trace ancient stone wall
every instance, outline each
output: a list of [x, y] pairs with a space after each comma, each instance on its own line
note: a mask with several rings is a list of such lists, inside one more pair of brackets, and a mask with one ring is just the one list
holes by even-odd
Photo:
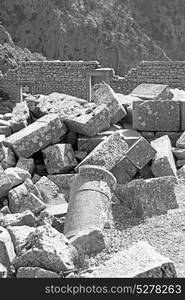
[[[89, 99], [91, 82], [90, 77], [92, 73], [94, 77], [100, 73], [94, 70], [101, 70], [101, 76], [103, 71], [105, 74], [104, 78], [108, 78], [108, 69], [100, 69], [99, 63], [95, 61], [90, 61], [86, 62], [82, 61], [29, 61], [23, 63], [19, 68], [13, 71], [11, 70], [6, 74], [0, 82], [0, 89], [3, 88], [10, 96], [10, 101], [0, 102], [0, 110], [3, 114], [5, 110], [9, 111], [13, 107], [15, 102], [20, 101], [20, 86], [29, 86], [30, 90], [33, 94], [48, 94], [52, 92], [59, 92], [69, 94], [80, 98]], [[110, 70], [108, 82], [117, 93], [129, 94], [135, 87], [141, 83], [160, 83], [167, 84], [173, 88], [180, 88], [185, 89], [185, 61], [143, 61], [135, 68], [131, 69], [125, 77], [121, 77], [114, 74], [114, 72]]]

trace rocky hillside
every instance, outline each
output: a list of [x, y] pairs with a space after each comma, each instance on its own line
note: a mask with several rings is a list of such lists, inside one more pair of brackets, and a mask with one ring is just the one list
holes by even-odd
[[15, 43], [22, 48], [27, 47], [33, 52], [37, 52], [41, 53], [49, 59], [74, 60], [97, 60], [101, 62], [102, 66], [113, 67], [116, 71], [116, 73], [121, 75], [125, 73], [132, 67], [142, 60], [167, 60], [168, 58], [163, 49], [146, 34], [142, 30], [138, 23], [133, 19], [130, 1], [126, 0], [26, 0], [0, 0], [0, 20], [10, 33]]
[[149, 35], [157, 44], [163, 48], [168, 56], [174, 60], [185, 60], [185, 54], [184, 50], [185, 46], [185, 1], [183, 0], [130, 0], [131, 10], [135, 21], [139, 24], [143, 32]]

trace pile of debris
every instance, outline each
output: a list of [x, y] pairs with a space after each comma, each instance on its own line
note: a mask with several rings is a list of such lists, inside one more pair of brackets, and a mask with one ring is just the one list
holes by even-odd
[[[108, 84], [100, 83], [93, 86], [90, 102], [64, 94], [54, 93], [47, 95], [27, 96], [24, 102], [17, 104], [12, 113], [0, 116], [0, 277], [70, 277], [83, 261], [86, 255], [96, 254], [106, 247], [103, 230], [109, 221], [113, 194], [129, 206], [133, 213], [142, 219], [162, 214], [166, 214], [168, 210], [178, 208], [174, 189], [178, 183], [178, 176], [185, 179], [185, 127], [183, 115], [185, 107], [182, 99], [173, 99], [173, 92], [167, 85], [140, 85], [129, 95], [116, 94]], [[99, 268], [92, 273], [84, 272], [78, 273], [78, 277], [176, 277], [174, 263], [157, 253], [146, 243], [142, 242], [126, 250], [118, 253], [104, 266]]]

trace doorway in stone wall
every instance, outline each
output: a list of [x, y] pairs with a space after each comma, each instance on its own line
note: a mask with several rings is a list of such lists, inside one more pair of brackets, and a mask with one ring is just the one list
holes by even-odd
[[100, 68], [88, 73], [87, 88], [87, 98], [90, 103], [91, 99], [91, 90], [95, 84], [102, 83], [100, 82], [105, 82], [109, 84], [110, 84], [111, 78], [113, 76], [114, 72], [114, 70], [109, 68]]

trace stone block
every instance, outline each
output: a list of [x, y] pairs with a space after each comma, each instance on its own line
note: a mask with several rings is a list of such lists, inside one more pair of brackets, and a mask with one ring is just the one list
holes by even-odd
[[150, 245], [144, 241], [139, 241], [130, 247], [124, 250], [120, 251], [116, 253], [108, 260], [101, 267], [101, 265], [90, 272], [86, 271], [82, 271], [80, 277], [99, 278], [173, 278], [177, 277], [176, 270], [174, 264], [170, 259], [163, 256], [159, 253]]
[[65, 118], [65, 123], [70, 130], [77, 133], [87, 136], [92, 137], [96, 135], [97, 133], [107, 129], [110, 127], [110, 119], [109, 112], [105, 104], [103, 104], [94, 108], [83, 110], [85, 111], [80, 114], [71, 116]]
[[138, 132], [134, 130], [130, 129], [123, 129], [121, 130], [120, 131], [121, 135], [124, 140], [126, 141], [129, 146], [132, 146], [135, 142], [139, 141], [138, 140], [141, 136], [142, 135]]
[[0, 134], [0, 147], [2, 147], [2, 142], [4, 141], [5, 137], [5, 135], [4, 134]]
[[34, 161], [32, 158], [29, 158], [29, 159], [21, 157], [21, 159], [20, 157], [16, 165], [16, 167], [17, 167], [27, 171], [32, 175], [33, 175], [34, 170], [35, 166]]
[[1, 164], [4, 169], [6, 169], [10, 167], [15, 167], [17, 162], [17, 160], [15, 154], [11, 148], [9, 147], [7, 147], [3, 145], [2, 146], [0, 153], [0, 156]]
[[50, 180], [45, 176], [44, 176], [40, 178], [35, 185], [40, 192], [44, 202], [48, 205], [54, 203], [57, 198], [59, 190], [58, 186]]
[[65, 216], [67, 214], [68, 208], [68, 203], [65, 202], [65, 199], [63, 200], [64, 202], [60, 204], [56, 203], [58, 204], [49, 205], [45, 210], [47, 212], [51, 215], [59, 218]]
[[0, 263], [0, 278], [7, 278], [8, 276], [8, 271], [6, 267], [4, 265]]
[[30, 210], [35, 214], [40, 213], [40, 211], [46, 208], [46, 206], [42, 200], [42, 196], [38, 190], [34, 185], [30, 179], [27, 179], [24, 183], [16, 187], [9, 191], [8, 195], [9, 203], [9, 207], [12, 213], [17, 213], [22, 212], [26, 210]]
[[66, 132], [66, 128], [64, 124], [60, 122], [59, 116], [55, 114], [51, 114], [45, 116], [28, 126], [18, 132], [13, 134], [9, 137], [4, 140], [4, 144], [12, 148], [18, 157], [22, 157], [29, 158], [33, 154], [46, 147], [50, 145], [58, 142]]
[[145, 180], [143, 179], [134, 180], [124, 185], [117, 185], [117, 194], [120, 200], [125, 202], [132, 210], [134, 215], [141, 218], [150, 217], [155, 215], [166, 214], [168, 210], [178, 208], [177, 200], [176, 199], [175, 189], [177, 182], [176, 177], [172, 176], [165, 176], [163, 177], [153, 178]]
[[25, 127], [29, 125], [30, 114], [29, 109], [26, 102], [24, 100], [23, 102], [17, 103], [16, 102], [16, 106], [13, 108], [11, 122], [10, 124], [12, 132], [13, 133], [17, 132]]
[[24, 226], [12, 226], [14, 227], [9, 226], [7, 229], [10, 235], [12, 242], [14, 246], [15, 251], [17, 255], [21, 252], [21, 249], [25, 244], [30, 233], [34, 232], [35, 230], [35, 228], [33, 227], [22, 225]]
[[120, 103], [118, 98], [116, 94], [113, 90], [108, 84], [104, 83], [100, 83], [93, 86], [91, 93], [91, 101], [99, 105], [100, 104], [106, 104], [108, 108], [109, 111], [111, 124], [115, 124], [120, 120], [126, 116], [126, 112], [125, 110]]
[[9, 177], [5, 172], [3, 168], [2, 168], [0, 164], [0, 198], [7, 196], [8, 193], [11, 188], [12, 184], [11, 185], [11, 181]]
[[8, 126], [1, 126], [0, 124], [0, 133], [1, 135], [5, 135], [7, 137], [11, 135], [12, 133], [11, 128]]
[[176, 176], [176, 171], [177, 173], [174, 157], [172, 151], [172, 146], [169, 138], [166, 134], [165, 136], [158, 138], [151, 142], [151, 145], [156, 151], [157, 152], [153, 160], [151, 168], [153, 173], [155, 177], [170, 176]]
[[182, 133], [183, 132], [171, 132], [165, 131], [167, 132], [156, 132], [155, 134], [155, 138], [157, 138], [161, 137], [165, 135], [168, 135], [169, 138], [173, 147], [177, 146], [176, 145], [177, 140], [179, 139]]
[[179, 148], [185, 149], [185, 132], [183, 132], [179, 138], [176, 143], [176, 147]]
[[96, 136], [91, 138], [89, 137], [79, 137], [78, 140], [78, 150], [80, 151], [84, 151], [88, 153], [89, 153], [97, 146], [108, 137], [106, 136]]
[[20, 213], [9, 214], [5, 214], [1, 217], [0, 218], [0, 226], [4, 227], [13, 226], [21, 226], [25, 225], [26, 226], [35, 227], [37, 223], [36, 217], [34, 215], [30, 210], [25, 210], [24, 212]]
[[118, 183], [120, 184], [124, 184], [127, 182], [131, 181], [132, 179], [135, 175], [137, 173], [137, 169], [133, 163], [125, 156], [112, 168], [111, 172], [115, 177]]
[[47, 176], [49, 180], [56, 184], [58, 187], [60, 192], [62, 192], [64, 188], [65, 189], [70, 189], [72, 183], [75, 178], [75, 175], [77, 174], [58, 174], [56, 175], [49, 175]]
[[137, 101], [133, 102], [133, 128], [142, 131], [168, 131], [177, 132], [181, 131], [180, 124], [180, 106], [178, 101], [174, 101], [172, 100], [168, 101], [162, 100], [144, 100], [142, 101]]
[[177, 160], [176, 163], [177, 168], [179, 168], [185, 165], [185, 159], [181, 160]]
[[14, 267], [17, 269], [21, 267], [38, 267], [53, 271], [59, 273], [63, 271], [68, 271], [74, 269], [74, 260], [77, 256], [76, 250], [69, 242], [67, 238], [49, 225], [44, 225], [36, 228], [36, 230], [28, 236], [26, 246], [22, 248], [20, 255], [15, 258], [13, 262]]
[[79, 161], [80, 162], [81, 161], [86, 157], [88, 153], [84, 151], [74, 151], [74, 155], [78, 162]]
[[177, 172], [177, 174], [178, 178], [185, 179], [185, 165], [183, 165]]
[[37, 267], [20, 267], [17, 272], [17, 278], [60, 278], [60, 276], [55, 272], [54, 272]]
[[127, 151], [129, 147], [127, 143], [123, 140], [120, 133], [119, 132], [115, 132], [110, 136], [108, 137], [96, 147], [75, 169], [78, 171], [79, 167], [83, 165], [96, 165], [104, 167], [108, 170], [111, 170], [118, 162], [124, 155]]
[[15, 168], [7, 168], [5, 171], [6, 174], [9, 178], [11, 182], [11, 188], [12, 188], [19, 185], [25, 181], [26, 179], [30, 179], [31, 177], [30, 173], [28, 171], [21, 169], [17, 167], [13, 167]]
[[77, 164], [77, 162], [74, 156], [73, 147], [69, 144], [57, 144], [46, 148], [42, 151], [43, 153], [44, 159], [48, 174], [56, 174], [65, 173], [69, 171], [74, 168]]
[[185, 158], [185, 149], [181, 148], [177, 148], [173, 147], [172, 150], [172, 152], [174, 156], [177, 160], [184, 160]]
[[14, 247], [12, 243], [11, 238], [8, 232], [5, 228], [1, 227], [0, 228], [0, 263], [4, 265], [5, 267], [9, 268], [12, 262], [15, 257]]
[[132, 96], [140, 97], [138, 98], [149, 100], [157, 100], [161, 99], [164, 100], [168, 100], [172, 99], [173, 95], [170, 91], [170, 89], [168, 85], [160, 84], [146, 84], [144, 83], [139, 85], [129, 94]]
[[136, 168], [141, 169], [151, 160], [153, 159], [156, 153], [156, 151], [150, 144], [147, 140], [142, 137], [140, 139], [131, 146], [125, 154], [126, 157], [133, 163]]

